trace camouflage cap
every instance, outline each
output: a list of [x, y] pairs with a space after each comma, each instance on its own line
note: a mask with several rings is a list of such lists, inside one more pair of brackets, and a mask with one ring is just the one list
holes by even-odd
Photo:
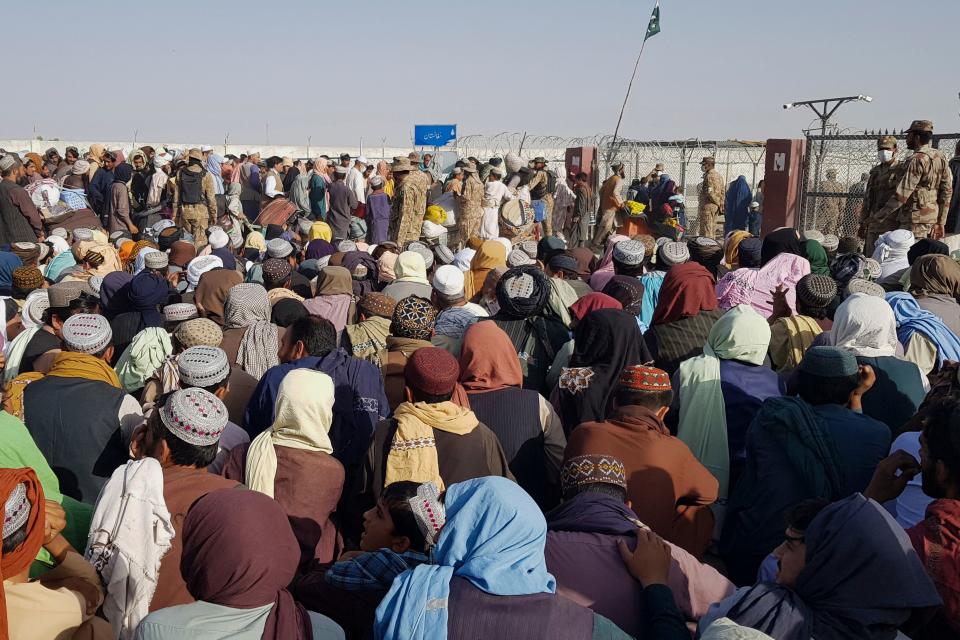
[[895, 149], [897, 145], [897, 141], [895, 137], [890, 135], [879, 136], [877, 143], [877, 148], [890, 150]]
[[656, 163], [654, 169], [654, 171], [663, 171], [664, 169], [664, 164], [662, 163]]
[[926, 120], [914, 120], [911, 124], [908, 130], [912, 132], [931, 133], [933, 132], [933, 125], [932, 121]]
[[407, 172], [412, 171], [414, 167], [409, 159], [405, 158], [400, 158], [391, 164], [391, 171], [396, 172]]
[[714, 156], [710, 155], [712, 156], [704, 156], [701, 161], [701, 164], [706, 163], [710, 163], [715, 164], [716, 161]]

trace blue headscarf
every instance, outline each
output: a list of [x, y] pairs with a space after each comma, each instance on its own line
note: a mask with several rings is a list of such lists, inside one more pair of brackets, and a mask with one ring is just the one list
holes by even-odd
[[169, 286], [167, 280], [161, 276], [145, 271], [135, 276], [130, 282], [127, 297], [131, 307], [142, 315], [142, 327], [163, 327], [163, 317], [158, 310], [158, 305], [165, 303], [169, 295]]
[[779, 640], [806, 640], [810, 638], [854, 638], [872, 640], [895, 637], [898, 627], [906, 625], [912, 627], [929, 618], [942, 601], [906, 533], [881, 505], [857, 493], [824, 508], [806, 529], [806, 563], [792, 588], [762, 582], [733, 597], [738, 600], [725, 615], [738, 624], [763, 632]]
[[725, 201], [725, 234], [733, 230], [747, 230], [747, 217], [752, 199], [750, 188], [744, 176], [741, 175], [731, 184], [727, 191]]
[[949, 329], [938, 316], [926, 310], [920, 308], [915, 298], [908, 293], [902, 292], [886, 293], [885, 298], [893, 309], [896, 321], [898, 340], [906, 347], [913, 334], [918, 331], [929, 339], [937, 348], [937, 366], [941, 366], [945, 360], [960, 361], [960, 338]]
[[116, 165], [113, 171], [113, 182], [117, 182], [125, 184], [130, 182], [133, 172], [132, 166], [124, 162]]
[[640, 281], [644, 288], [640, 312], [638, 316], [638, 321], [641, 327], [641, 331], [645, 332], [652, 323], [653, 316], [659, 297], [660, 290], [667, 272], [658, 270], [647, 273], [640, 277]]
[[53, 258], [48, 264], [45, 273], [45, 277], [52, 282], [57, 282], [59, 277], [62, 272], [71, 267], [76, 266], [76, 260], [71, 251], [63, 251]]
[[206, 168], [213, 178], [215, 185], [215, 195], [221, 195], [225, 193], [221, 166], [224, 162], [224, 157], [210, 151], [207, 160]]
[[547, 526], [541, 511], [527, 493], [512, 481], [499, 477], [483, 477], [452, 485], [447, 489], [445, 500], [447, 520], [433, 552], [434, 565], [422, 565], [397, 577], [376, 612], [375, 637], [399, 640], [444, 640], [447, 636], [448, 599], [451, 579], [456, 576], [465, 579], [486, 593], [503, 596], [555, 593], [556, 581], [546, 568], [544, 554]]
[[[651, 206], [651, 211], [658, 212], [663, 203], [667, 202], [668, 198], [672, 193], [667, 193], [667, 188], [669, 183], [673, 182], [669, 175], [664, 172], [660, 177], [660, 182], [655, 186], [649, 188], [648, 190]], [[675, 182], [674, 187], [675, 190]]]
[[0, 290], [10, 292], [12, 285], [12, 274], [15, 269], [23, 265], [20, 258], [11, 252], [3, 250], [0, 254]]

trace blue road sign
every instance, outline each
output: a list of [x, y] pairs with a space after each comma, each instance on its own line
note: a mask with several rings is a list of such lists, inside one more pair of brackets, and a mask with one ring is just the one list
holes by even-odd
[[452, 124], [450, 125], [415, 125], [414, 137], [416, 146], [444, 146], [457, 138], [456, 127], [458, 125]]

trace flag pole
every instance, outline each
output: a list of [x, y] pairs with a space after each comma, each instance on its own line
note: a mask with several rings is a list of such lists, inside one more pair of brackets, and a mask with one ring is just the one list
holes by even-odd
[[[615, 146], [618, 136], [619, 130], [635, 77], [645, 45], [651, 34], [645, 32], [645, 37], [642, 43], [627, 89], [615, 129], [612, 141], [610, 147], [614, 156], [611, 160], [615, 158]], [[655, 5], [651, 13], [655, 12], [659, 5], [659, 0], [656, 0]]]

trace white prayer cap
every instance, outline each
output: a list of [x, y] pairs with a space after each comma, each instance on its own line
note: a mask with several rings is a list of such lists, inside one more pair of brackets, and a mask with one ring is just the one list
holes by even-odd
[[437, 268], [433, 276], [433, 288], [439, 293], [448, 296], [455, 296], [464, 293], [464, 274], [458, 267], [451, 265], [443, 265]]

